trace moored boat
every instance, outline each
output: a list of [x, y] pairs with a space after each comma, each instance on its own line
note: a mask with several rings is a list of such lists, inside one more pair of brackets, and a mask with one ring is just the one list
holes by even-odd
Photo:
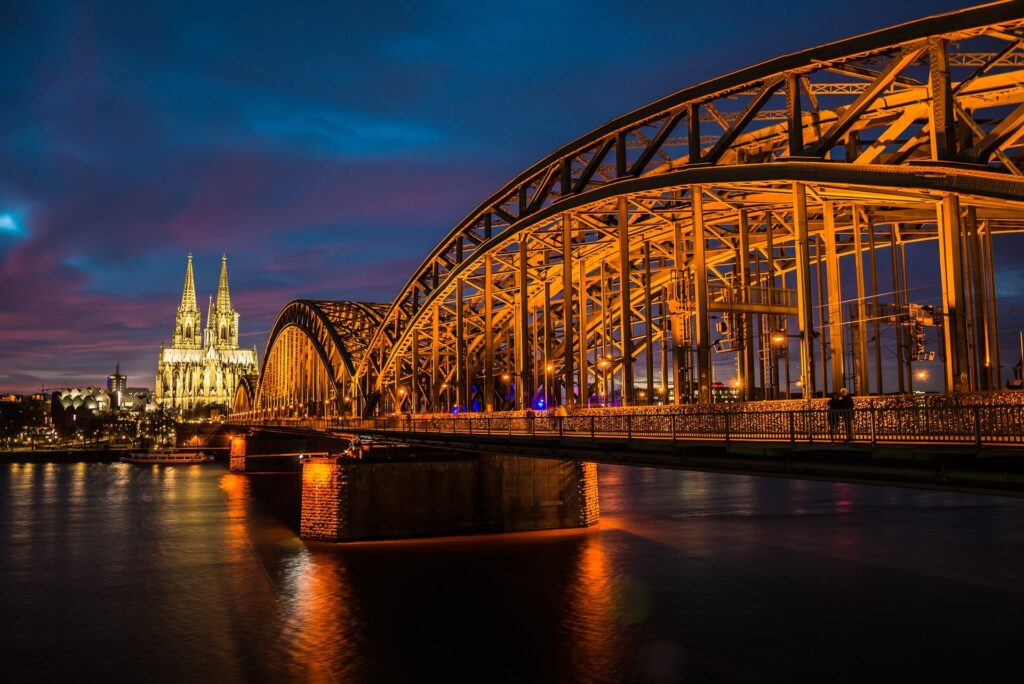
[[137, 464], [187, 464], [212, 462], [214, 459], [213, 455], [208, 455], [201, 451], [186, 451], [178, 452], [167, 450], [162, 451], [132, 452], [120, 458], [121, 462]]

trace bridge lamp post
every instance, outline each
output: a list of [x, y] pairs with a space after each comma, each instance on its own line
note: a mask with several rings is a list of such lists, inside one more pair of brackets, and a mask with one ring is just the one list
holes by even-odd
[[405, 388], [399, 388], [398, 393], [399, 400], [396, 409], [396, 414], [401, 414], [403, 411], [404, 402], [404, 398], [406, 394]]
[[450, 387], [448, 382], [444, 382], [440, 385], [440, 389], [444, 392], [445, 400], [445, 408], [446, 412], [451, 412]]
[[[773, 347], [778, 351], [775, 352], [785, 359], [785, 373], [786, 399], [789, 399], [791, 394], [790, 388], [791, 384], [790, 375], [790, 368], [788, 350], [788, 337], [799, 337], [799, 335], [789, 336], [785, 330], [776, 330], [771, 333], [770, 339]], [[801, 380], [797, 379], [796, 385], [801, 387]]]
[[505, 389], [503, 399], [503, 403], [507, 406], [511, 403], [511, 390], [512, 392], [511, 382], [513, 375], [512, 373], [506, 371], [501, 374], [500, 378], [505, 385]]

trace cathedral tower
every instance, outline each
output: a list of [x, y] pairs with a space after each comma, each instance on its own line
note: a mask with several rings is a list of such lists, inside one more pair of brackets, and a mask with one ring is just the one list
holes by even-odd
[[217, 296], [208, 315], [208, 326], [211, 331], [212, 342], [218, 349], [238, 349], [238, 331], [239, 315], [231, 306], [227, 267], [227, 256], [222, 254], [222, 259]]
[[219, 284], [216, 298], [210, 298], [205, 331], [201, 328], [201, 315], [197, 305], [191, 254], [189, 254], [184, 288], [177, 315], [172, 346], [160, 350], [156, 380], [156, 400], [158, 404], [184, 410], [189, 410], [212, 405], [230, 408], [236, 388], [242, 377], [259, 373], [256, 350], [238, 349], [239, 314], [231, 307], [226, 258], [222, 255]]
[[202, 347], [201, 314], [197, 306], [191, 252], [187, 258], [187, 267], [181, 301], [178, 308], [173, 336], [172, 347], [179, 348], [198, 349]]

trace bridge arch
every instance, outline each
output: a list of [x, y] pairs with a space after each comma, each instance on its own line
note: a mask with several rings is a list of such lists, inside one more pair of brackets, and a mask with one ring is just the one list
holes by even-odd
[[[296, 300], [287, 304], [281, 311], [269, 336], [258, 379], [254, 389], [249, 411], [250, 417], [260, 418], [291, 417], [327, 417], [352, 414], [360, 409], [363, 396], [358, 385], [353, 382], [354, 369], [358, 366], [369, 342], [380, 323], [380, 316], [387, 305], [350, 301]], [[242, 418], [246, 412], [236, 411]]]
[[[802, 391], [828, 391], [850, 383], [861, 393], [881, 392], [881, 362], [867, 349], [868, 327], [894, 319], [892, 337], [902, 349], [918, 342], [907, 338], [909, 323], [937, 322], [948, 390], [991, 389], [999, 385], [992, 236], [1023, 228], [1020, 140], [1024, 110], [1024, 61], [1016, 32], [1024, 26], [1019, 3], [1008, 2], [939, 15], [783, 57], [689, 88], [620, 117], [551, 153], [483, 202], [430, 253], [386, 311], [354, 374], [366, 394], [380, 393], [385, 410], [495, 409], [581, 402], [589, 404], [711, 401], [715, 346], [736, 355], [736, 380], [745, 399], [786, 396], [779, 361], [795, 346]], [[929, 240], [942, 282], [935, 311], [923, 313], [906, 300], [906, 250]], [[898, 363], [901, 389], [917, 356], [916, 348]], [[869, 285], [889, 269], [893, 286]]]
[[235, 390], [234, 399], [232, 403], [232, 412], [246, 414], [253, 410], [256, 404], [256, 395], [258, 387], [258, 375], [241, 375], [238, 380]]

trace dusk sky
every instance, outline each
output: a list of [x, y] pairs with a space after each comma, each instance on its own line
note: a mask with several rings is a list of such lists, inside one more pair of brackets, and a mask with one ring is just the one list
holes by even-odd
[[229, 256], [233, 304], [241, 314], [242, 345], [263, 348], [275, 315], [287, 301], [298, 297], [390, 301], [428, 250], [482, 199], [552, 149], [617, 116], [671, 92], [771, 57], [968, 4], [951, 0], [660, 2], [441, 3], [42, 2], [5, 0], [0, 9], [0, 390], [31, 391], [43, 386], [99, 385], [119, 360], [132, 386], [152, 386], [160, 342], [170, 339], [188, 251], [195, 255], [196, 283], [202, 309], [216, 285], [221, 252]]

